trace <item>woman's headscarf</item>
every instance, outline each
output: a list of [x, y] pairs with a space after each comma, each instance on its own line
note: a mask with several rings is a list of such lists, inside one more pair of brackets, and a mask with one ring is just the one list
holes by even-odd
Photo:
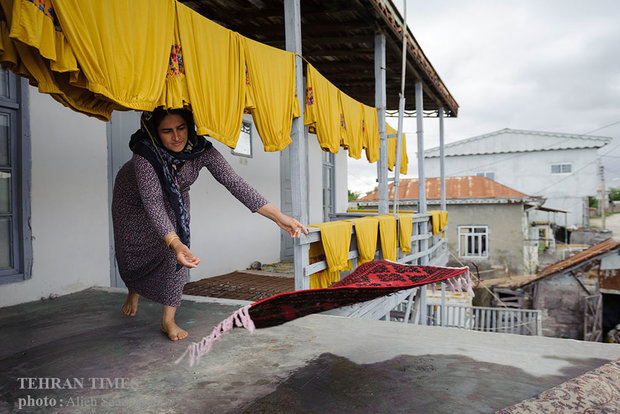
[[[159, 106], [152, 112], [143, 112], [141, 119], [141, 128], [131, 136], [129, 146], [133, 153], [140, 155], [146, 159], [152, 165], [156, 172], [162, 188], [166, 195], [175, 214], [178, 234], [182, 243], [189, 247], [190, 243], [189, 216], [180, 191], [177, 176], [177, 170], [172, 165], [178, 165], [197, 157], [213, 145], [202, 136], [197, 136], [191, 111], [180, 109], [166, 110]], [[158, 135], [157, 130], [156, 120], [160, 122], [168, 114], [177, 114], [183, 117], [187, 125], [188, 140], [184, 149], [180, 152], [173, 152], [164, 147]], [[177, 264], [177, 270], [182, 266]]]

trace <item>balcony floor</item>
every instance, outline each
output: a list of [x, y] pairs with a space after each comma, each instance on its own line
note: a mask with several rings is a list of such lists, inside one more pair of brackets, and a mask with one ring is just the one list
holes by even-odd
[[[175, 366], [174, 361], [184, 352], [188, 341], [172, 342], [158, 331], [161, 305], [141, 299], [138, 315], [131, 319], [120, 312], [125, 293], [114, 289], [90, 289], [51, 300], [24, 304], [0, 309], [0, 321], [3, 345], [0, 349], [0, 413], [16, 409], [19, 401], [34, 405], [54, 402], [59, 412], [144, 413], [208, 412], [213, 413], [238, 412], [256, 413], [260, 412], [373, 413], [379, 412], [488, 413], [528, 398], [620, 356], [619, 345], [547, 338], [473, 332], [449, 328], [424, 327], [391, 322], [352, 319], [322, 315], [312, 315], [278, 327], [254, 331], [235, 330], [216, 343], [212, 351], [197, 366], [189, 367], [187, 361]], [[209, 333], [213, 326], [239, 308], [242, 302], [187, 297], [178, 312], [177, 322], [190, 332], [190, 339], [196, 340]], [[64, 389], [41, 389], [41, 385], [54, 385], [44, 378], [56, 378]], [[19, 412], [38, 411], [31, 408]]]

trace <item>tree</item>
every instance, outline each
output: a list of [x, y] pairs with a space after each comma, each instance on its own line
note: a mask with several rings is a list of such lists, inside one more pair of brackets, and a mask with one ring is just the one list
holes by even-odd
[[620, 201], [620, 188], [609, 188], [609, 195], [610, 201]]
[[353, 201], [359, 199], [361, 195], [361, 193], [350, 191], [352, 190], [348, 190], [348, 201]]

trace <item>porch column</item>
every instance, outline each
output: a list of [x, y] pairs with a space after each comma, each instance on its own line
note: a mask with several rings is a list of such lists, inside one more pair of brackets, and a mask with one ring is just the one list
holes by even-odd
[[386, 97], [386, 42], [384, 33], [377, 33], [375, 36], [375, 52], [374, 56], [375, 66], [375, 104], [378, 114], [378, 126], [380, 137], [380, 150], [379, 159], [377, 163], [378, 189], [378, 208], [379, 214], [385, 214], [389, 213], [387, 175], [388, 177], [387, 160], [387, 139], [385, 123]]
[[[304, 85], [302, 60], [300, 56], [296, 56], [296, 88], [297, 96], [300, 101], [300, 117], [293, 119], [291, 134], [292, 141], [288, 148], [290, 152], [290, 166], [291, 192], [293, 217], [300, 221], [303, 225], [308, 225], [307, 153], [307, 137], [304, 125]], [[285, 36], [286, 50], [301, 55], [302, 50], [301, 35], [301, 23], [300, 0], [284, 0]], [[301, 245], [296, 238], [293, 245], [295, 282], [295, 290], [309, 289], [309, 279], [304, 277], [303, 266], [309, 264], [309, 245]]]
[[[417, 127], [417, 141], [418, 163], [419, 196], [418, 203], [418, 213], [422, 214], [427, 213], [427, 207], [425, 189], [424, 156], [423, 109], [423, 86], [421, 81], [416, 81], [415, 86], [416, 111]], [[422, 286], [419, 291], [419, 306], [420, 324], [427, 325], [426, 294], [426, 286]], [[428, 249], [428, 239], [420, 240], [420, 248], [423, 252]], [[420, 224], [420, 232], [426, 235], [428, 231], [427, 221]], [[428, 265], [428, 256], [421, 256], [419, 265]]]
[[[440, 210], [447, 210], [446, 203], [445, 177], [444, 140], [444, 112], [443, 107], [438, 108], [439, 120], [439, 138], [440, 142], [439, 146], [440, 150], [440, 205]], [[446, 326], [446, 291], [445, 282], [441, 282], [441, 326]]]

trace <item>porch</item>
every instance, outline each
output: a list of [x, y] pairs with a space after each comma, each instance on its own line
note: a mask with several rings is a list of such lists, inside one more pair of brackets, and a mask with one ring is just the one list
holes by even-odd
[[[148, 413], [175, 412], [351, 412], [362, 413], [381, 412], [488, 413], [523, 400], [618, 357], [617, 345], [505, 334], [489, 334], [458, 329], [314, 315], [277, 327], [254, 331], [235, 330], [215, 344], [211, 353], [191, 369], [185, 361], [175, 366], [173, 361], [185, 351], [187, 341], [171, 342], [158, 332], [161, 305], [142, 299], [137, 317], [128, 318], [119, 311], [125, 292], [108, 288], [87, 290], [50, 300], [33, 302], [0, 309], [0, 324], [3, 328], [3, 346], [0, 350], [0, 412], [15, 411], [20, 400], [41, 405], [26, 407], [21, 412], [50, 411], [50, 403], [60, 412], [120, 413], [138, 411]], [[185, 297], [177, 316], [179, 323], [190, 330], [190, 340], [199, 338], [245, 302]], [[65, 389], [42, 389], [39, 378], [58, 378]], [[37, 386], [20, 387], [19, 378], [34, 378]], [[67, 384], [78, 385], [81, 378], [84, 387], [67, 388]], [[47, 411], [42, 406], [45, 396], [48, 402]]]

